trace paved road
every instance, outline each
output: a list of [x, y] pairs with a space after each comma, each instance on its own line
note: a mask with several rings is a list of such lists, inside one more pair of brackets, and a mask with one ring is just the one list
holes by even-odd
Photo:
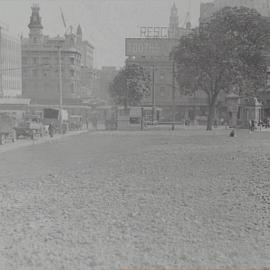
[[238, 138], [229, 138], [228, 131], [219, 130], [212, 133], [196, 130], [180, 130], [175, 132], [165, 131], [123, 132], [93, 132], [28, 146], [0, 154], [0, 269], [69, 269], [112, 269], [148, 267], [186, 268], [197, 267], [259, 267], [270, 265], [270, 220], [269, 216], [270, 204], [269, 189], [270, 133], [249, 134], [245, 131], [238, 133]]

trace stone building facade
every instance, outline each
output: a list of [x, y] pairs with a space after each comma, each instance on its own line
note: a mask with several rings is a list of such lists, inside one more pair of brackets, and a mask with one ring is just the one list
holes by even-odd
[[116, 67], [112, 66], [103, 66], [97, 73], [97, 82], [96, 95], [99, 99], [104, 101], [105, 103], [109, 103], [111, 98], [110, 95], [109, 90], [110, 84], [111, 84], [118, 73], [119, 71]]
[[[173, 88], [173, 62], [170, 55], [174, 47], [178, 45], [180, 37], [187, 34], [192, 30], [189, 21], [184, 28], [179, 26], [178, 12], [175, 4], [172, 5], [168, 30], [168, 35], [164, 37], [144, 38], [146, 37], [134, 38], [126, 38], [126, 57], [127, 55], [126, 65], [131, 65], [136, 64], [145, 68], [151, 74], [152, 84], [151, 95], [143, 100], [142, 105], [145, 106], [154, 106], [162, 109], [162, 113], [160, 115], [160, 121], [164, 121], [167, 122], [172, 120]], [[176, 121], [191, 120], [191, 121], [195, 120], [195, 116], [201, 116], [206, 118], [207, 110], [207, 96], [202, 92], [197, 93], [196, 96], [188, 96], [180, 94], [179, 88], [176, 81], [175, 83], [176, 87], [174, 102], [176, 107], [175, 116]]]
[[58, 104], [60, 99], [59, 76], [59, 53], [61, 57], [62, 86], [63, 92], [63, 104], [70, 104], [79, 103], [79, 101], [87, 92], [90, 88], [89, 75], [90, 77], [89, 69], [92, 69], [93, 59], [93, 47], [90, 43], [83, 41], [81, 27], [79, 26], [76, 33], [73, 33], [72, 30], [63, 37], [58, 36], [53, 38], [42, 34], [43, 30], [42, 21], [39, 12], [40, 8], [36, 3], [32, 7], [32, 12], [29, 25], [29, 38], [22, 38], [22, 82], [23, 96], [31, 99], [32, 104]]
[[22, 94], [22, 80], [21, 59], [21, 42], [19, 38], [14, 37], [10, 35], [0, 26], [0, 97], [20, 97]]
[[77, 29], [76, 35], [77, 37], [77, 46], [81, 54], [81, 60], [80, 81], [80, 97], [83, 98], [87, 98], [91, 96], [93, 92], [94, 68], [93, 70], [94, 53], [94, 49], [93, 45], [86, 40], [83, 40], [82, 29], [80, 25], [79, 25]]

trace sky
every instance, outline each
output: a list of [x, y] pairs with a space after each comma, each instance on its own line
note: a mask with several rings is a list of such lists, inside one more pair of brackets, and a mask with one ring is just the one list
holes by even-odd
[[82, 26], [83, 39], [88, 40], [95, 48], [94, 61], [94, 65], [97, 69], [103, 66], [115, 66], [120, 67], [124, 65], [125, 58], [125, 54], [124, 50], [126, 37], [139, 37], [140, 26], [168, 26], [171, 7], [174, 1], [178, 9], [180, 25], [181, 27], [185, 20], [187, 12], [190, 11], [191, 17], [191, 21], [193, 26], [198, 24], [200, 0], [102, 0], [0, 0], [0, 22], [2, 26], [4, 23], [8, 25], [8, 32], [19, 36], [22, 34], [26, 37], [29, 31], [28, 26], [31, 13], [31, 7], [34, 2], [40, 4], [40, 14], [42, 18], [43, 29], [43, 33], [50, 36], [63, 35], [65, 30], [61, 17], [60, 8], [62, 9], [67, 25], [72, 25], [75, 32], [78, 23]]

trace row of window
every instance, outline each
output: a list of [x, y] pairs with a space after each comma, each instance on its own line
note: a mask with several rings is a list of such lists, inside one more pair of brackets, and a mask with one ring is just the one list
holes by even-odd
[[1, 69], [4, 72], [11, 70], [9, 69], [20, 70], [21, 68], [21, 62], [16, 59], [3, 59]]
[[[23, 76], [27, 76], [31, 77], [31, 76], [35, 77], [39, 77], [58, 76], [58, 71], [59, 70], [50, 68], [44, 69], [29, 69], [25, 68], [24, 70], [23, 68]], [[62, 75], [65, 77], [72, 78], [70, 79], [74, 78], [79, 75], [79, 74], [74, 71], [76, 70], [70, 69], [72, 70], [66, 69], [62, 69]]]
[[[69, 89], [65, 88], [63, 88], [69, 90], [69, 93], [74, 94], [76, 93], [76, 88], [79, 88], [75, 86], [78, 85], [77, 82], [73, 82], [69, 84]], [[51, 84], [47, 82], [44, 82], [42, 90], [44, 93], [44, 91], [47, 92], [51, 92], [52, 90], [55, 91], [55, 89], [51, 87]], [[24, 81], [23, 84], [23, 89], [31, 89], [31, 86], [30, 88], [28, 83], [27, 85], [27, 81]], [[35, 86], [35, 90], [38, 91], [38, 90]], [[40, 91], [41, 91], [40, 87], [39, 90]], [[58, 85], [57, 86], [58, 88]]]
[[[33, 58], [22, 57], [22, 64], [25, 65], [30, 65], [45, 64], [58, 65], [58, 58], [56, 57], [31, 57]], [[80, 65], [80, 59], [79, 59], [75, 57], [61, 57], [61, 62], [64, 64], [76, 65]]]
[[21, 89], [21, 80], [19, 79], [10, 79], [3, 77], [2, 81], [3, 85], [3, 89]]
[[3, 36], [2, 34], [1, 47], [3, 50], [6, 49], [15, 50], [13, 51], [17, 50], [21, 50], [21, 47], [20, 42], [15, 40], [15, 41], [8, 38], [5, 38], [4, 34]]

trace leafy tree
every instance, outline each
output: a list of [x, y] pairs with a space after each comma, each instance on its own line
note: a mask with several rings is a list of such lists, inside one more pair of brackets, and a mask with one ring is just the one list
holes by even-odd
[[193, 93], [197, 91], [203, 91], [207, 94], [209, 111], [207, 125], [207, 130], [211, 130], [218, 96], [222, 91], [226, 93], [233, 92], [240, 95], [255, 95], [257, 90], [265, 85], [267, 64], [265, 53], [269, 47], [270, 27], [269, 20], [261, 16], [257, 11], [243, 7], [239, 8], [232, 8], [226, 7], [213, 15], [207, 23], [202, 24], [189, 35], [182, 37], [178, 45], [175, 49], [172, 54], [177, 65], [177, 74], [176, 78], [183, 93]]
[[142, 67], [138, 65], [132, 64], [134, 65], [128, 65], [117, 74], [110, 86], [110, 94], [114, 103], [117, 105], [124, 105], [125, 107], [130, 106], [137, 106], [141, 104], [142, 99], [150, 94], [150, 89], [151, 79], [149, 73]]

